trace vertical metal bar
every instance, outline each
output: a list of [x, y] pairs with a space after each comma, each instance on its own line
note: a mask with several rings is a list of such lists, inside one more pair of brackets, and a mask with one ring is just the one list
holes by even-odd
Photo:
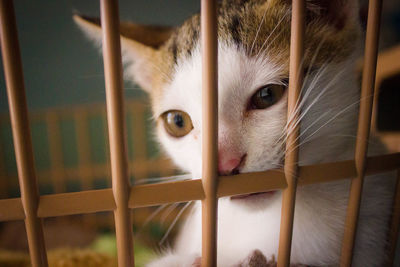
[[217, 1], [213, 0], [201, 0], [201, 27], [202, 61], [202, 157], [202, 180], [205, 193], [205, 198], [202, 202], [202, 255], [201, 266], [206, 267], [216, 266], [217, 258], [217, 216], [218, 200], [216, 196], [217, 181], [218, 175], [217, 170], [218, 156], [218, 78], [217, 25]]
[[116, 204], [116, 208], [114, 212], [118, 253], [118, 266], [123, 267], [134, 266], [133, 243], [133, 236], [131, 220], [131, 213], [128, 206], [130, 188], [128, 166], [124, 112], [122, 68], [119, 29], [119, 21], [118, 2], [114, 0], [101, 0], [101, 18], [103, 37], [103, 52], [107, 107], [107, 113], [109, 136], [112, 177], [112, 187]]
[[4, 69], [5, 74], [12, 127], [13, 137], [14, 141], [22, 203], [26, 217], [25, 222], [32, 266], [36, 267], [48, 265], [44, 240], [42, 221], [37, 216], [37, 212], [39, 197], [35, 171], [32, 144], [29, 125], [21, 58], [17, 33], [16, 21], [13, 4], [12, 0], [0, 0], [0, 27], [1, 45]]
[[393, 266], [396, 250], [397, 241], [399, 232], [400, 222], [400, 169], [398, 169], [397, 172], [397, 176], [396, 189], [394, 199], [393, 211], [392, 216], [390, 228], [389, 243], [389, 247], [388, 262], [387, 266]]
[[292, 2], [291, 36], [290, 51], [289, 83], [288, 100], [288, 108], [287, 137], [285, 161], [284, 169], [288, 187], [283, 190], [282, 201], [282, 208], [278, 257], [278, 267], [290, 266], [290, 259], [292, 236], [295, 205], [297, 181], [298, 157], [298, 144], [299, 126], [294, 126], [296, 122], [300, 111], [296, 112], [297, 104], [300, 97], [300, 91], [303, 81], [303, 69], [302, 62], [304, 51], [305, 19], [305, 0], [297, 0]]
[[379, 34], [380, 20], [382, 5], [382, 0], [370, 0], [369, 3], [367, 29], [365, 47], [364, 62], [361, 89], [361, 94], [359, 116], [355, 153], [355, 162], [358, 176], [351, 181], [351, 185], [343, 240], [340, 266], [351, 266], [359, 212], [364, 177], [366, 164], [366, 158], [368, 147], [368, 141], [369, 137], [375, 80]]

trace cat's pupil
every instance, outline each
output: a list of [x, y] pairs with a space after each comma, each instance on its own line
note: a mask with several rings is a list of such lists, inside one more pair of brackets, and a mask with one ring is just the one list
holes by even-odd
[[266, 87], [262, 89], [259, 92], [260, 95], [259, 95], [261, 99], [265, 102], [270, 103], [274, 102], [274, 95], [270, 87]]
[[174, 122], [177, 127], [182, 128], [184, 127], [184, 122], [183, 118], [180, 114], [176, 114], [174, 117]]

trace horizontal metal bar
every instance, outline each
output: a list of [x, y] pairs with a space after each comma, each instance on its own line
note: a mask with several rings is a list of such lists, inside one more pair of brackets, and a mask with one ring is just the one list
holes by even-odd
[[[84, 214], [105, 211], [111, 211], [116, 208], [111, 189], [103, 189], [69, 193], [45, 195], [40, 197], [38, 213], [38, 216], [43, 218], [79, 214]], [[192, 180], [154, 184], [133, 186], [130, 191], [129, 206], [131, 209], [176, 202], [184, 202], [204, 199], [204, 193], [200, 179]], [[283, 170], [271, 170], [262, 172], [247, 173], [231, 176], [220, 176], [217, 196], [220, 197], [282, 189], [286, 187], [286, 184]], [[299, 174], [298, 185], [301, 186], [311, 184], [336, 181], [343, 179], [348, 179], [356, 176], [355, 162], [353, 160], [305, 166], [299, 167]], [[400, 166], [400, 153], [396, 153], [387, 155], [368, 157], [367, 161], [366, 176], [370, 175], [397, 170]], [[20, 198], [0, 200], [0, 221], [21, 220], [25, 218]]]

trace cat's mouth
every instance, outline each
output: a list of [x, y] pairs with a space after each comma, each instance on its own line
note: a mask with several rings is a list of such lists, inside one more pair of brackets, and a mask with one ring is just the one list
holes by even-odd
[[273, 196], [278, 191], [274, 190], [272, 191], [262, 192], [246, 194], [242, 195], [231, 196], [231, 200], [252, 200], [264, 198], [268, 198]]

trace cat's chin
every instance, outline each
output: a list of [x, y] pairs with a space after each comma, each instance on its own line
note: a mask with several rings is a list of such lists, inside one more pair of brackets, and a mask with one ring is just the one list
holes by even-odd
[[256, 210], [261, 209], [267, 206], [272, 201], [277, 198], [279, 191], [275, 190], [271, 191], [255, 193], [240, 195], [230, 197], [230, 201], [235, 204], [246, 207], [246, 208], [250, 209], [254, 209]]

